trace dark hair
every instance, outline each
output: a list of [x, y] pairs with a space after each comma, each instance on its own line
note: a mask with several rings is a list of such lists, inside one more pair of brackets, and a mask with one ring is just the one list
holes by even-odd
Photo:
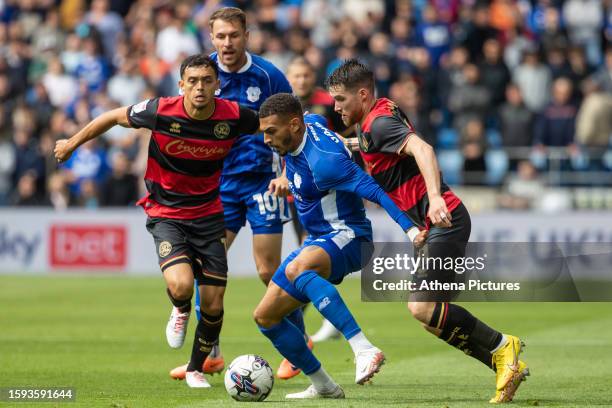
[[212, 31], [213, 26], [214, 22], [218, 19], [224, 21], [238, 21], [244, 30], [246, 31], [247, 27], [246, 22], [246, 15], [244, 11], [238, 8], [234, 7], [224, 7], [217, 10], [210, 16], [209, 23], [210, 30]]
[[301, 118], [303, 115], [302, 106], [298, 98], [291, 94], [285, 93], [279, 93], [271, 96], [264, 101], [259, 110], [259, 117], [262, 118], [268, 117], [273, 115], [277, 115], [286, 117], [295, 115]]
[[182, 78], [186, 69], [190, 67], [201, 67], [199, 66], [209, 67], [215, 72], [215, 76], [218, 77], [218, 67], [215, 61], [208, 56], [204, 54], [196, 54], [185, 58], [181, 64], [180, 69], [180, 77]]
[[342, 86], [349, 90], [354, 90], [361, 87], [365, 87], [374, 93], [374, 74], [367, 66], [356, 59], [350, 59], [344, 61], [340, 66], [333, 71], [326, 81], [326, 88], [330, 88]]

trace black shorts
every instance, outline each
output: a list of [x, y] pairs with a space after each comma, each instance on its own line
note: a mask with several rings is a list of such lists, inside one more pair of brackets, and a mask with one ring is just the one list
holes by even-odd
[[[456, 273], [454, 269], [444, 267], [458, 258], [465, 257], [467, 243], [469, 239], [471, 230], [471, 218], [466, 208], [462, 203], [452, 211], [452, 228], [442, 228], [432, 227], [429, 231], [426, 243], [415, 255], [428, 260], [428, 264], [423, 264], [412, 277], [416, 288], [420, 288], [424, 280], [429, 284], [436, 282], [441, 284], [448, 283], [457, 283], [463, 281], [464, 275]], [[410, 301], [438, 301], [449, 302], [459, 293], [455, 291], [435, 290], [417, 290], [411, 293]], [[434, 262], [439, 259], [445, 262]]]
[[222, 212], [214, 215], [192, 220], [184, 220], [164, 218], [148, 218], [146, 225], [147, 229], [154, 239], [159, 264], [162, 272], [169, 267], [181, 263], [189, 263], [192, 267], [198, 285], [226, 286], [228, 269], [225, 242], [225, 224]]

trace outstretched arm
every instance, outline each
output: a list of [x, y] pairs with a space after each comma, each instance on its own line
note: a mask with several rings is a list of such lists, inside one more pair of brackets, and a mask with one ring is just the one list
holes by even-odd
[[418, 229], [403, 211], [398, 208], [397, 206], [373, 178], [364, 172], [350, 158], [339, 154], [332, 157], [325, 158], [325, 163], [317, 174], [315, 174], [315, 179], [318, 187], [324, 189], [333, 189], [341, 191], [346, 191], [355, 193], [361, 197], [378, 204], [383, 207], [392, 219], [401, 226], [404, 232], [408, 234], [412, 242], [418, 233]]
[[82, 129], [69, 139], [61, 139], [57, 141], [54, 150], [54, 155], [58, 162], [63, 162], [68, 160], [76, 149], [83, 144], [95, 138], [104, 133], [114, 126], [119, 125], [125, 127], [133, 127], [129, 124], [127, 113], [129, 107], [122, 107], [104, 113], [94, 119]]

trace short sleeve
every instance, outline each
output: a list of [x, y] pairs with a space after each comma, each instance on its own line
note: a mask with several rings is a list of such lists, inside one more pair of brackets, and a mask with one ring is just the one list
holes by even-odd
[[259, 129], [259, 118], [256, 112], [241, 105], [239, 107], [239, 134], [253, 134], [258, 133]]
[[293, 91], [288, 81], [285, 76], [280, 70], [276, 70], [275, 74], [273, 78], [272, 89], [272, 94], [283, 93], [288, 93], [292, 95]]
[[128, 108], [128, 120], [131, 127], [136, 128], [146, 128], [152, 130], [155, 128], [156, 123], [159, 98], [155, 98], [142, 101], [137, 104], [133, 105]]
[[370, 128], [370, 136], [374, 144], [381, 152], [388, 153], [399, 153], [399, 151], [405, 143], [409, 135], [415, 133], [411, 123], [402, 121], [399, 117], [393, 116], [380, 116], [373, 121]]

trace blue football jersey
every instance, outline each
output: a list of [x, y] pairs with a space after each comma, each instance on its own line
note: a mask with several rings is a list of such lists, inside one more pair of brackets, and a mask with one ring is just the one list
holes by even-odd
[[[270, 62], [259, 56], [247, 53], [247, 62], [238, 72], [229, 72], [226, 67], [218, 62], [217, 53], [211, 54], [211, 58], [217, 62], [219, 67], [220, 88], [217, 92], [216, 96], [236, 102], [258, 112], [262, 103], [270, 96], [277, 93], [292, 93], [292, 89], [283, 73]], [[249, 172], [262, 173], [275, 173], [280, 174], [281, 168], [281, 162], [278, 156], [264, 143], [262, 133], [251, 135], [243, 135], [238, 138], [224, 162], [223, 175], [229, 175]]]
[[351, 154], [335, 134], [323, 125], [319, 115], [305, 115], [306, 130], [302, 142], [298, 148], [285, 156], [286, 174], [300, 221], [308, 233], [314, 238], [336, 231], [347, 231], [349, 237], [372, 237], [371, 224], [365, 213], [362, 198], [380, 204], [395, 221], [406, 231], [414, 225], [409, 219], [393, 202], [376, 182], [352, 161]]

